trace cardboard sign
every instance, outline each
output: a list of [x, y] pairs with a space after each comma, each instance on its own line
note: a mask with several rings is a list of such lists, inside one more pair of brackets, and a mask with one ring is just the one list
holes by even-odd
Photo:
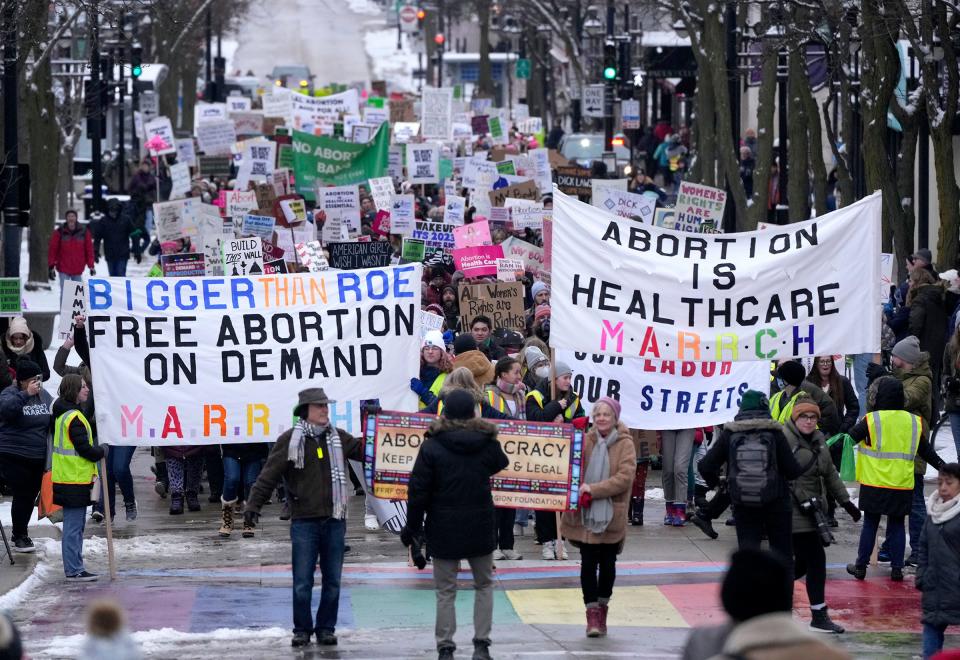
[[497, 261], [503, 257], [503, 251], [501, 245], [482, 245], [482, 246], [453, 249], [453, 257], [456, 268], [464, 273], [465, 277], [471, 278], [497, 275]]
[[522, 260], [514, 258], [500, 258], [496, 260], [496, 276], [499, 281], [510, 282], [515, 282], [523, 277], [525, 273], [525, 266]]
[[525, 182], [516, 184], [490, 191], [488, 195], [490, 202], [493, 207], [503, 207], [506, 199], [511, 198], [534, 201], [537, 202], [540, 200], [540, 192], [533, 180]]
[[329, 270], [329, 266], [319, 241], [313, 241], [302, 243], [296, 243], [295, 248], [300, 264], [306, 268], [309, 272], [319, 272]]
[[508, 198], [505, 203], [510, 213], [510, 219], [515, 230], [523, 230], [527, 229], [542, 230], [545, 212], [543, 204], [534, 202], [527, 200], [520, 200]]
[[223, 262], [226, 276], [262, 275], [263, 271], [263, 256], [260, 238], [255, 237], [225, 240], [223, 247]]
[[280, 225], [286, 227], [298, 225], [306, 221], [306, 207], [303, 199], [296, 194], [276, 199], [274, 206], [274, 216]]
[[169, 118], [160, 116], [149, 121], [144, 125], [145, 137], [145, 144], [155, 140], [152, 144], [160, 145], [159, 140], [165, 145], [155, 149], [151, 147], [150, 152], [154, 155], [161, 155], [174, 154], [177, 152], [176, 141], [171, 122]]
[[176, 253], [161, 255], [160, 260], [162, 272], [164, 277], [203, 277], [206, 273], [204, 263], [204, 255], [201, 253]]
[[190, 193], [191, 187], [190, 165], [185, 162], [178, 162], [169, 166], [171, 181], [171, 188], [169, 198], [172, 200], [186, 197]]
[[401, 260], [404, 262], [422, 262], [425, 256], [425, 244], [423, 240], [418, 239], [404, 238], [402, 243]]
[[228, 119], [206, 122], [198, 125], [196, 136], [200, 150], [206, 155], [230, 155], [237, 139], [233, 120]]
[[258, 208], [258, 203], [255, 191], [235, 190], [227, 190], [225, 193], [225, 215], [228, 217], [240, 216]]
[[394, 195], [392, 201], [392, 206], [390, 210], [390, 228], [389, 233], [405, 235], [411, 234], [415, 229], [416, 222], [415, 213], [415, 197], [411, 194], [406, 195]]
[[466, 198], [461, 196], [451, 194], [446, 196], [444, 208], [443, 223], [459, 226], [464, 224], [464, 217], [466, 205]]
[[190, 166], [194, 166], [196, 163], [196, 153], [193, 138], [177, 139], [176, 141], [177, 161], [180, 163], [185, 163]]
[[681, 181], [675, 206], [674, 230], [703, 233], [721, 228], [726, 201], [726, 192], [721, 189], [685, 181]]
[[577, 166], [562, 166], [556, 168], [555, 173], [554, 182], [561, 192], [570, 195], [586, 198], [592, 197], [593, 192], [592, 185], [591, 170]]
[[240, 112], [230, 113], [229, 117], [233, 121], [236, 135], [240, 136], [263, 135], [264, 114], [259, 111], [251, 111], [249, 112]]
[[391, 100], [389, 109], [390, 113], [389, 122], [393, 124], [415, 122], [417, 119], [412, 99], [398, 99], [396, 100]]
[[354, 270], [358, 269], [389, 266], [393, 255], [393, 249], [390, 243], [386, 241], [372, 241], [370, 242], [353, 242], [331, 243], [327, 244], [329, 256], [328, 261], [331, 268], [343, 270]]
[[[65, 280], [62, 287], [58, 332], [60, 340], [65, 340], [73, 336], [73, 329], [74, 319], [80, 315], [86, 315], [85, 283], [69, 280]], [[18, 290], [16, 297], [19, 306], [20, 295]]]
[[185, 236], [184, 230], [186, 210], [191, 203], [190, 199], [153, 203], [154, 216], [157, 239], [160, 243], [177, 240]]
[[272, 236], [276, 221], [274, 217], [269, 216], [245, 214], [243, 218], [241, 229], [241, 235], [246, 236], [257, 237], [264, 240], [269, 240]]
[[485, 221], [475, 222], [470, 224], [456, 227], [453, 230], [455, 244], [455, 248], [463, 248], [477, 246], [491, 245], [492, 241], [489, 223]]
[[439, 182], [439, 145], [431, 143], [421, 144], [411, 144], [407, 144], [407, 168], [409, 181], [414, 184], [430, 184]]
[[481, 315], [489, 317], [494, 325], [494, 329], [503, 327], [522, 333], [525, 329], [524, 306], [524, 287], [522, 283], [516, 282], [510, 283], [497, 282], [481, 284], [460, 284], [458, 293], [461, 327], [468, 328], [475, 317]]
[[368, 180], [369, 189], [375, 205], [378, 210], [390, 210], [395, 188], [392, 178], [388, 176], [382, 177], [372, 178]]
[[[491, 490], [495, 506], [550, 511], [566, 511], [577, 508], [582, 468], [582, 434], [568, 424], [550, 424], [501, 419], [496, 423], [498, 440], [509, 460], [508, 466], [491, 478]], [[364, 469], [374, 497], [395, 500], [407, 500], [408, 485], [413, 467], [428, 428], [435, 420], [436, 416], [385, 411], [368, 420]]]
[[410, 237], [413, 238], [423, 240], [426, 246], [448, 250], [452, 250], [455, 246], [455, 242], [453, 234], [454, 225], [418, 221], [415, 224], [415, 228]]

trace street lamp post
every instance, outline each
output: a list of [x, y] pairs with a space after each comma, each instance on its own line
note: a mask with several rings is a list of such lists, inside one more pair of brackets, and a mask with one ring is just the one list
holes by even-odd
[[6, 1], [3, 8], [3, 49], [4, 67], [3, 76], [4, 140], [5, 155], [2, 180], [5, 186], [3, 193], [4, 251], [4, 276], [15, 277], [19, 275], [20, 235], [20, 223], [18, 129], [18, 65], [17, 44], [16, 3]]
[[[613, 101], [615, 81], [605, 75], [604, 84], [604, 150], [612, 151], [613, 129]], [[615, 10], [614, 0], [607, 0], [606, 11], [606, 35], [607, 43], [613, 43], [614, 34]]]
[[103, 181], [102, 143], [102, 127], [101, 123], [104, 110], [102, 103], [100, 67], [99, 19], [97, 1], [93, 2], [93, 8], [88, 15], [91, 21], [91, 73], [89, 90], [94, 95], [94, 99], [87, 99], [90, 104], [87, 124], [88, 136], [91, 142], [92, 188], [92, 196], [91, 211], [103, 211], [102, 187]]

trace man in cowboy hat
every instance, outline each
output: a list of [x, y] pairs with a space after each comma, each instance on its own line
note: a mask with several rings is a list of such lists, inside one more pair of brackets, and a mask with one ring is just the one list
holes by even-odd
[[[314, 633], [320, 645], [336, 645], [335, 636], [344, 550], [347, 501], [351, 494], [346, 459], [362, 461], [363, 447], [361, 442], [343, 430], [333, 427], [330, 422], [329, 399], [322, 388], [309, 388], [300, 392], [296, 409], [294, 427], [279, 436], [250, 494], [244, 515], [245, 523], [255, 526], [262, 507], [268, 500], [280, 479], [284, 478], [291, 509], [291, 525], [294, 627], [292, 645], [298, 647], [308, 645]], [[311, 600], [318, 557], [322, 576], [320, 602], [314, 622]]]

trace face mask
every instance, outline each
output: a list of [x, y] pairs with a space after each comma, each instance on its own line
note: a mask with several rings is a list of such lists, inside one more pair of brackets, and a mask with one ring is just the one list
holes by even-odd
[[540, 367], [535, 370], [535, 374], [540, 378], [546, 378], [550, 375], [550, 370], [549, 366], [543, 366], [545, 367]]
[[781, 378], [777, 377], [776, 380], [777, 385], [780, 390], [781, 390], [785, 389], [786, 385], [785, 381]]

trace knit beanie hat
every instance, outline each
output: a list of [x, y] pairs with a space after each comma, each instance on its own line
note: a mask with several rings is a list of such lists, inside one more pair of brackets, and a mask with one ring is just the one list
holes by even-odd
[[792, 386], [798, 386], [803, 383], [806, 376], [806, 371], [802, 364], [794, 360], [789, 360], [778, 367], [777, 371], [777, 375], [787, 383]]
[[556, 362], [555, 375], [558, 378], [565, 375], [572, 375], [572, 369], [565, 363], [561, 361]]
[[445, 394], [443, 401], [443, 416], [452, 420], [463, 420], [472, 419], [475, 415], [475, 410], [476, 402], [473, 396], [467, 390], [461, 389], [455, 389]]
[[819, 406], [808, 396], [804, 394], [798, 398], [791, 412], [791, 420], [796, 421], [801, 414], [815, 414], [819, 420], [821, 413]]
[[910, 335], [895, 344], [892, 350], [892, 356], [912, 365], [917, 365], [921, 359], [921, 351], [918, 338], [916, 336]]
[[476, 341], [471, 334], [465, 333], [457, 336], [453, 344], [453, 353], [457, 356], [472, 350], [477, 350], [477, 345]]
[[537, 322], [542, 320], [551, 316], [551, 309], [548, 303], [542, 303], [544, 304], [537, 305], [535, 310], [534, 317], [534, 321]]
[[735, 622], [742, 622], [761, 615], [779, 612], [788, 612], [792, 610], [793, 593], [792, 574], [787, 564], [777, 555], [771, 552], [754, 549], [743, 549], [733, 553], [727, 573], [724, 578], [721, 590], [721, 601], [724, 609]]
[[16, 334], [23, 334], [28, 338], [33, 335], [25, 318], [20, 316], [11, 319], [8, 327], [7, 336], [12, 336]]
[[442, 333], [438, 330], [433, 329], [427, 332], [424, 337], [422, 344], [423, 349], [430, 346], [446, 350], [446, 345]]
[[549, 292], [550, 290], [549, 286], [545, 283], [539, 280], [534, 282], [531, 288], [531, 296], [534, 300], [539, 293], [545, 291]]
[[754, 390], [748, 390], [742, 395], [740, 407], [740, 412], [763, 410], [769, 410], [769, 403], [766, 396], [761, 392]]
[[594, 403], [594, 410], [597, 404], [605, 404], [613, 410], [617, 422], [620, 418], [621, 414], [621, 406], [620, 402], [610, 397], [602, 397]]
[[42, 371], [39, 365], [34, 361], [27, 359], [20, 359], [16, 365], [16, 377], [18, 381], [26, 381], [41, 375]]
[[524, 351], [524, 356], [526, 363], [528, 369], [532, 369], [540, 362], [548, 360], [541, 349], [536, 346], [529, 346]]

